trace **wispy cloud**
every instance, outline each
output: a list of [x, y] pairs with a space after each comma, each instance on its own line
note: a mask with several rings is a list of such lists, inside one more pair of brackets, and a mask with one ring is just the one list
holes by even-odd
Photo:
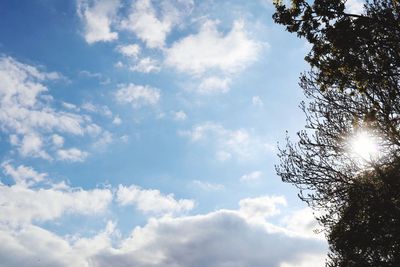
[[115, 95], [118, 102], [122, 103], [131, 104], [133, 107], [138, 108], [144, 106], [153, 106], [157, 104], [161, 98], [161, 94], [159, 89], [149, 86], [138, 85], [130, 83], [131, 84], [126, 84], [120, 85]]
[[86, 158], [88, 155], [88, 153], [77, 148], [70, 148], [68, 149], [59, 149], [57, 152], [58, 159], [65, 161], [74, 162], [83, 162]]
[[253, 172], [245, 174], [240, 177], [240, 181], [243, 182], [251, 183], [256, 182], [260, 180], [262, 176], [262, 172], [260, 171], [253, 171]]
[[224, 185], [216, 183], [212, 183], [204, 181], [196, 180], [194, 180], [193, 183], [193, 185], [203, 190], [208, 191], [217, 191], [221, 190], [225, 188]]
[[245, 129], [238, 129], [234, 130], [228, 129], [217, 123], [211, 122], [206, 122], [193, 126], [191, 130], [181, 131], [177, 132], [182, 136], [189, 137], [192, 142], [202, 142], [209, 141], [208, 145], [215, 146], [216, 151], [215, 154], [218, 160], [225, 161], [230, 159], [233, 157], [239, 160], [250, 160], [258, 156], [263, 153], [266, 153], [265, 143], [258, 137], [252, 134]]

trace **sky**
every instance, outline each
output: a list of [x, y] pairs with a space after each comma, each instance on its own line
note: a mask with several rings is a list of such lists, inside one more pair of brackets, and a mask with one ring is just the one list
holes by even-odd
[[[298, 76], [309, 68], [304, 59], [311, 46], [272, 21], [274, 8], [270, 0], [239, 1], [193, 0], [42, 0], [24, 1], [2, 0], [0, 4], [0, 258], [3, 266], [80, 266], [195, 267], [199, 266], [262, 267], [322, 266], [327, 252], [327, 245], [310, 210], [297, 197], [297, 191], [293, 186], [283, 183], [276, 174], [274, 166], [279, 163], [278, 144], [284, 146], [286, 134], [294, 139], [297, 131], [303, 128], [305, 119], [298, 106], [304, 98], [298, 83]], [[357, 12], [361, 7], [357, 1], [349, 1], [347, 7]]]

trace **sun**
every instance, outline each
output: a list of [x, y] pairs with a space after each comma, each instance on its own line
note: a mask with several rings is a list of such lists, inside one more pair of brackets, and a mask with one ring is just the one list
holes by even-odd
[[350, 147], [352, 154], [353, 154], [357, 157], [365, 161], [370, 161], [374, 159], [378, 156], [379, 150], [379, 146], [376, 141], [376, 137], [375, 137], [367, 131], [357, 133], [355, 136], [353, 136], [350, 143]]

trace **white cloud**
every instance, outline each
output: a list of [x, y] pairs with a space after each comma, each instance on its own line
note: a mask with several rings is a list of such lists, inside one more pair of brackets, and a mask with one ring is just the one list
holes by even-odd
[[347, 11], [354, 14], [362, 14], [364, 10], [364, 6], [365, 2], [360, 0], [347, 0], [345, 3], [346, 11]]
[[310, 253], [312, 254], [305, 254], [299, 257], [296, 261], [288, 262], [284, 262], [278, 267], [301, 267], [320, 266], [325, 266], [326, 264], [326, 256], [323, 254], [314, 254]]
[[105, 147], [113, 142], [113, 136], [110, 132], [106, 131], [104, 131], [97, 141], [94, 142], [93, 147], [97, 149], [104, 149]]
[[198, 93], [202, 94], [223, 93], [227, 93], [230, 89], [229, 84], [230, 86], [231, 80], [230, 78], [221, 78], [214, 76], [211, 77], [208, 77], [203, 79], [199, 85], [197, 91]]
[[159, 63], [157, 60], [147, 57], [139, 60], [135, 65], [131, 66], [130, 70], [144, 73], [158, 72], [161, 68]]
[[127, 143], [129, 140], [129, 136], [128, 135], [124, 135], [120, 137], [120, 140], [125, 143]]
[[129, 45], [122, 45], [117, 47], [117, 51], [124, 55], [128, 57], [137, 58], [141, 50], [139, 45], [137, 44], [133, 44]]
[[64, 138], [62, 136], [55, 134], [53, 134], [52, 137], [52, 141], [54, 145], [54, 146], [58, 147], [62, 147], [64, 144]]
[[243, 182], [256, 182], [260, 180], [262, 175], [262, 172], [260, 171], [255, 171], [247, 174], [245, 174], [240, 177], [240, 181]]
[[112, 41], [118, 39], [118, 33], [111, 30], [111, 26], [114, 20], [115, 20], [116, 14], [120, 4], [120, 0], [77, 0], [77, 10], [78, 14], [83, 21], [84, 27], [84, 36], [86, 41], [90, 44], [101, 41]]
[[226, 161], [231, 159], [232, 158], [232, 154], [226, 151], [222, 150], [218, 151], [217, 150], [216, 157], [219, 161]]
[[187, 119], [187, 115], [184, 111], [180, 110], [181, 111], [173, 112], [173, 116], [174, 120], [179, 121], [183, 121]]
[[105, 105], [101, 106], [94, 105], [94, 104], [90, 102], [86, 102], [82, 104], [81, 108], [86, 111], [93, 113], [97, 113], [107, 117], [112, 117], [113, 114], [112, 113], [108, 106]]
[[132, 205], [136, 206], [138, 210], [147, 213], [163, 214], [167, 214], [181, 212], [191, 210], [194, 206], [194, 201], [187, 199], [182, 199], [176, 200], [173, 194], [163, 195], [159, 190], [155, 190], [151, 189], [147, 190], [134, 185], [127, 187], [119, 185], [117, 193], [117, 202], [121, 205]]
[[103, 250], [111, 248], [111, 240], [114, 234], [114, 230], [115, 224], [108, 222], [106, 228], [90, 238], [78, 238], [75, 242], [68, 239], [57, 235], [40, 227], [33, 225], [26, 225], [15, 227], [10, 227], [10, 225], [0, 225], [0, 242], [6, 244], [0, 247], [0, 257], [4, 266], [14, 267], [54, 267], [52, 266], [67, 267], [73, 266], [80, 267], [87, 267], [92, 266], [90, 257], [99, 253]]
[[45, 159], [51, 159], [51, 158], [48, 154], [48, 153], [43, 150], [43, 143], [42, 139], [38, 134], [34, 133], [32, 133], [24, 135], [19, 147], [19, 151], [22, 156], [26, 156], [39, 157]]
[[[152, 218], [143, 226], [136, 226], [127, 238], [120, 238], [115, 223], [109, 221], [104, 229], [90, 237], [75, 236], [71, 238], [67, 236], [62, 237], [40, 227], [31, 224], [31, 222], [53, 220], [67, 213], [85, 214], [89, 215], [103, 212], [110, 202], [112, 197], [111, 189], [103, 189], [87, 190], [66, 188], [62, 190], [54, 189], [32, 189], [16, 185], [11, 187], [0, 186], [0, 206], [2, 210], [0, 214], [0, 257], [6, 266], [32, 267], [71, 266], [86, 267], [90, 266], [143, 267], [194, 267], [199, 266], [218, 267], [222, 266], [259, 267], [269, 266], [274, 267], [319, 266], [323, 261], [327, 246], [325, 241], [313, 236], [307, 236], [267, 222], [264, 218], [278, 214], [277, 205], [285, 205], [284, 197], [266, 197], [241, 200], [239, 210], [220, 210], [203, 215], [175, 217], [167, 216]], [[157, 198], [166, 198], [158, 192], [149, 194]], [[148, 195], [141, 200], [147, 202]], [[180, 201], [173, 200], [174, 205]], [[160, 200], [162, 206], [165, 200]]]
[[16, 168], [15, 168], [8, 162], [4, 162], [0, 165], [4, 168], [3, 169], [4, 174], [9, 176], [13, 178], [13, 179], [17, 184], [25, 186], [29, 186], [39, 182], [43, 181], [44, 179], [47, 175], [47, 173], [40, 173], [36, 172], [33, 168], [27, 166], [21, 165]]
[[[108, 84], [112, 81], [110, 80], [112, 79], [104, 77], [104, 75], [100, 73], [96, 72], [95, 73], [85, 70], [83, 70], [79, 72], [79, 75], [85, 77], [89, 78], [93, 78], [99, 81], [99, 83], [103, 85]], [[75, 110], [80, 110], [75, 107]], [[70, 105], [72, 104], [66, 103]]]
[[180, 134], [184, 136], [188, 136], [192, 141], [198, 141], [204, 138], [210, 133], [214, 133], [217, 135], [223, 135], [226, 131], [221, 125], [214, 123], [210, 122], [206, 122], [195, 126], [191, 130], [187, 131], [181, 131]]
[[153, 5], [151, 0], [137, 0], [132, 6], [131, 12], [128, 17], [121, 22], [121, 27], [134, 33], [150, 48], [164, 48], [166, 38], [174, 26], [181, 21], [182, 17], [189, 14], [194, 2], [190, 1], [182, 1], [178, 0], [174, 1], [163, 1], [160, 3], [157, 2], [157, 7], [160, 9], [158, 13], [156, 9]]
[[77, 148], [71, 148], [69, 149], [59, 149], [57, 152], [58, 157], [60, 160], [74, 162], [83, 162], [86, 158], [88, 155], [88, 153]]
[[0, 183], [0, 205], [1, 209], [0, 216], [0, 226], [5, 223], [10, 223], [14, 225], [30, 223], [33, 221], [44, 221], [53, 220], [60, 217], [65, 213], [87, 214], [86, 215], [104, 212], [106, 208], [112, 199], [112, 192], [108, 189], [95, 189], [91, 190], [75, 189], [65, 185], [58, 190], [58, 186], [47, 188], [37, 187], [38, 183], [43, 183], [47, 176], [47, 173], [38, 173], [33, 168], [21, 165], [16, 168], [12, 166], [9, 162], [4, 162], [2, 166], [5, 174], [13, 178], [15, 185], [10, 186], [6, 186]]
[[276, 215], [280, 213], [280, 211], [277, 207], [277, 205], [287, 205], [286, 199], [282, 196], [265, 196], [263, 197], [251, 198], [247, 198], [240, 200], [239, 204], [240, 208], [240, 212], [249, 217], [259, 217], [263, 218], [270, 217]]
[[224, 185], [220, 184], [207, 182], [198, 180], [194, 180], [192, 184], [206, 191], [218, 191], [224, 189]]
[[86, 102], [82, 104], [82, 109], [83, 109], [90, 112], [95, 112], [97, 111], [97, 107], [93, 104], [89, 102]]
[[183, 38], [174, 43], [166, 52], [166, 64], [175, 68], [179, 71], [189, 73], [195, 75], [200, 75], [210, 70], [219, 70], [228, 73], [234, 73], [241, 70], [249, 64], [256, 60], [262, 45], [254, 40], [250, 39], [244, 29], [244, 23], [241, 21], [236, 21], [233, 25], [231, 31], [224, 35], [217, 30], [217, 23], [213, 21], [207, 20], [202, 26], [200, 30], [197, 34], [193, 34]]
[[155, 105], [159, 102], [161, 95], [160, 90], [146, 85], [144, 86], [140, 85], [136, 85], [131, 83], [129, 84], [120, 85], [115, 95], [118, 102], [123, 103], [128, 103], [132, 105], [132, 106], [136, 108], [144, 106], [151, 106]]
[[0, 128], [5, 134], [9, 134], [11, 145], [17, 148], [21, 155], [27, 157], [39, 157], [47, 159], [51, 159], [52, 157], [47, 150], [50, 145], [55, 145], [51, 142], [51, 137], [56, 131], [58, 135], [65, 133], [80, 136], [86, 134], [96, 135], [101, 132], [101, 128], [92, 122], [90, 117], [71, 112], [71, 106], [65, 106], [69, 111], [57, 110], [51, 106], [53, 100], [51, 96], [45, 93], [49, 90], [45, 85], [46, 81], [57, 79], [62, 76], [52, 72], [44, 72], [33, 66], [21, 63], [10, 57], [0, 57], [0, 79], [2, 82], [0, 89]]
[[262, 107], [264, 106], [264, 102], [262, 101], [261, 97], [257, 96], [253, 96], [252, 99], [252, 104], [255, 106]]
[[321, 227], [318, 223], [311, 208], [308, 207], [303, 209], [294, 211], [290, 214], [284, 217], [282, 221], [284, 225], [287, 229], [311, 238], [317, 238], [324, 239], [324, 232], [321, 231]]
[[198, 266], [221, 267], [288, 267], [323, 266], [326, 244], [322, 241], [291, 234], [284, 229], [265, 222], [256, 223], [234, 211], [221, 210], [208, 214], [178, 218], [164, 217], [157, 219], [152, 219], [142, 227], [136, 227], [128, 238], [117, 241], [117, 247], [112, 246], [113, 237], [116, 233], [114, 222], [108, 222], [105, 229], [91, 237], [85, 238], [79, 237], [73, 240], [66, 239], [40, 227], [32, 225], [26, 225], [15, 228], [5, 225], [0, 225], [0, 257], [4, 266], [35, 267], [49, 267], [54, 266], [67, 267], [72, 266], [85, 267], [92, 266], [101, 267], [105, 266], [126, 267], [130, 266], [143, 267], [194, 267]]
[[114, 65], [114, 67], [119, 68], [125, 67], [124, 66], [124, 64], [120, 61], [116, 62]]
[[73, 103], [62, 102], [63, 107], [64, 107], [71, 110], [75, 110], [75, 111], [79, 110], [76, 105], [72, 104]]
[[0, 186], [0, 201], [1, 207], [0, 221], [14, 223], [27, 223], [33, 221], [42, 221], [53, 220], [60, 217], [65, 213], [88, 214], [96, 214], [104, 211], [112, 199], [112, 195], [110, 191], [106, 189], [95, 189], [87, 191], [81, 189], [57, 190], [52, 188], [46, 189], [34, 189], [25, 187], [18, 184], [11, 186]]
[[120, 247], [116, 250], [104, 251], [91, 258], [95, 265], [100, 267], [113, 265], [119, 267], [126, 266], [147, 267], [151, 266], [176, 267], [193, 267], [198, 266], [219, 267], [223, 266], [230, 267], [280, 267], [284, 264], [303, 264], [305, 260], [312, 258], [311, 263], [315, 263], [315, 258], [323, 256], [326, 248], [324, 242], [314, 239], [309, 239], [289, 233], [284, 229], [265, 222], [255, 222], [235, 211], [221, 210], [204, 215], [190, 216], [179, 218], [164, 217], [159, 219], [151, 219], [144, 227], [136, 227], [129, 238], [122, 241]]
[[112, 123], [116, 125], [120, 125], [122, 122], [122, 120], [119, 115], [116, 115], [113, 120]]
[[218, 160], [225, 161], [234, 158], [241, 160], [250, 160], [255, 159], [262, 154], [268, 152], [264, 148], [262, 140], [259, 137], [255, 136], [245, 129], [239, 129], [233, 130], [224, 128], [222, 125], [211, 122], [206, 122], [193, 126], [191, 130], [183, 131], [179, 131], [178, 134], [189, 137], [192, 142], [206, 143], [208, 141], [210, 146], [215, 146], [216, 150], [215, 155]]
[[156, 12], [154, 9], [150, 0], [137, 0], [132, 8], [132, 13], [130, 14], [128, 19], [122, 21], [122, 27], [135, 33], [139, 38], [145, 42], [148, 47], [153, 48], [159, 47], [159, 48], [164, 46], [165, 40], [167, 35], [171, 30], [172, 26], [170, 20], [160, 21], [156, 16]]

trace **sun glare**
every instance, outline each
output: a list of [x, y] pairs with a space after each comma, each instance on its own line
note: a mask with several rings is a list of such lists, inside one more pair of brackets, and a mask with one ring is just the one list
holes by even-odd
[[358, 157], [363, 160], [368, 161], [372, 160], [378, 156], [379, 148], [379, 147], [374, 136], [367, 132], [359, 132], [352, 138], [351, 143], [351, 152]]

